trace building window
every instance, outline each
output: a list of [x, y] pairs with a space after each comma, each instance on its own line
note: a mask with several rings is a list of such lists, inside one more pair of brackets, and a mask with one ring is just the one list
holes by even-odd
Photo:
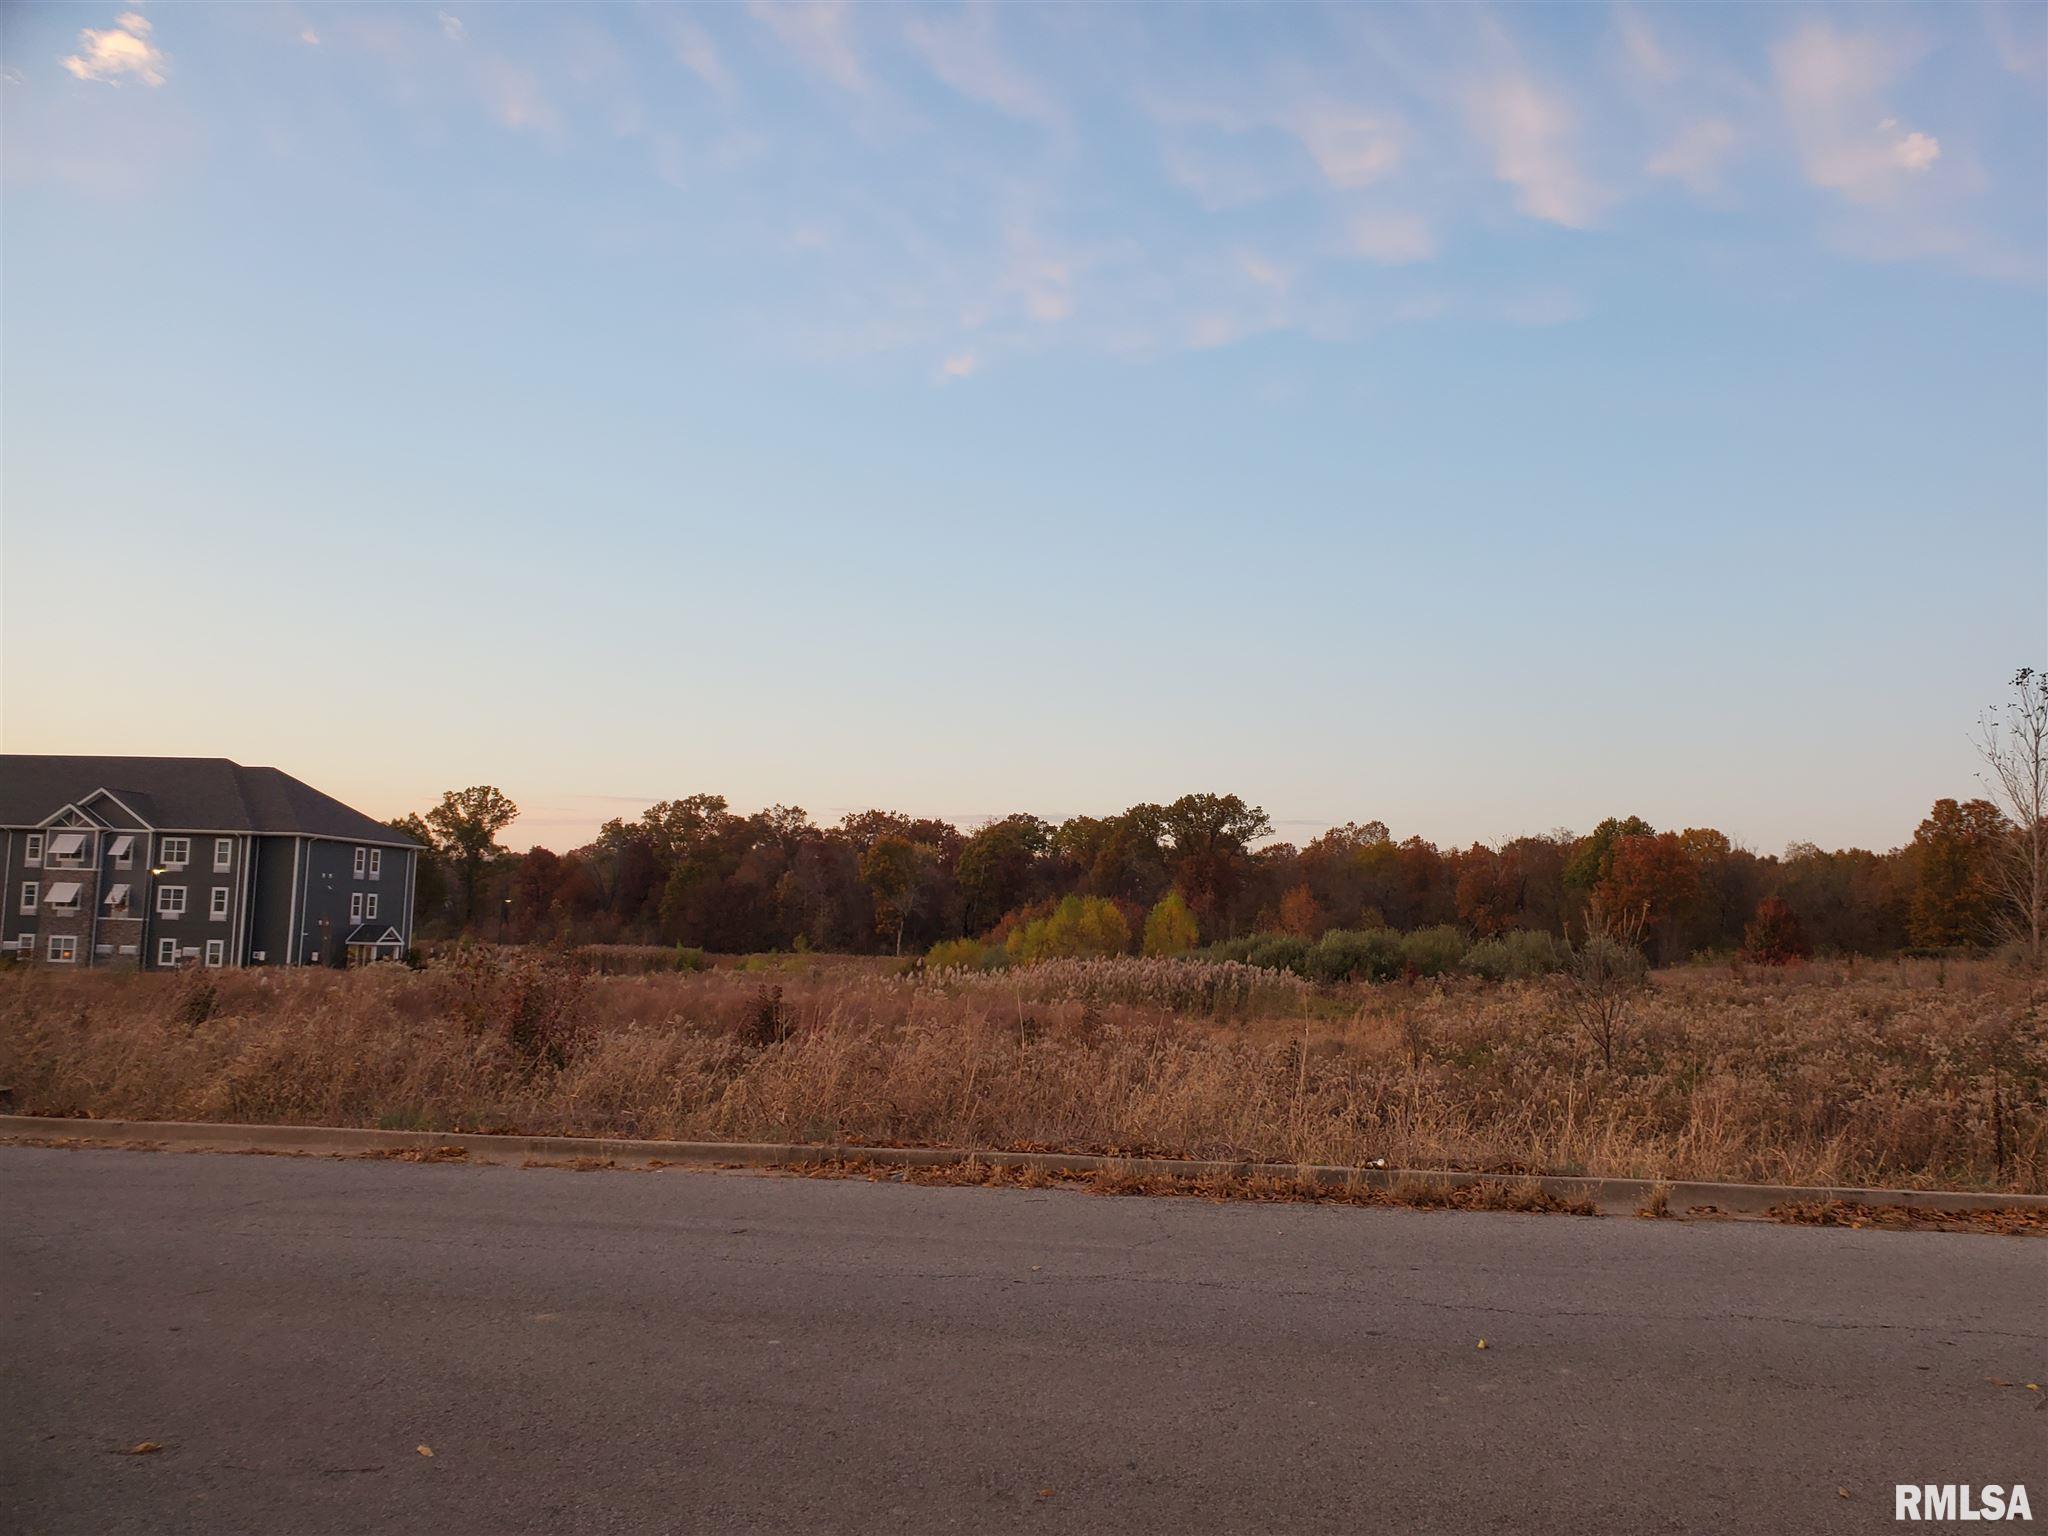
[[27, 834], [25, 846], [25, 867], [38, 867], [42, 864], [44, 845], [44, 835], [40, 833]]
[[34, 915], [38, 909], [40, 886], [38, 881], [24, 881], [21, 888], [20, 911], [22, 915]]
[[364, 919], [373, 920], [378, 917], [379, 899], [377, 893], [370, 893], [365, 896], [364, 911]]
[[226, 886], [212, 888], [210, 895], [209, 919], [213, 921], [225, 921], [228, 917], [230, 891]]
[[369, 849], [368, 860], [368, 878], [373, 881], [381, 880], [381, 859], [382, 849]]
[[214, 843], [213, 866], [215, 872], [225, 872], [231, 868], [233, 841], [229, 838], [217, 838]]
[[135, 839], [132, 835], [123, 835], [115, 839], [111, 845], [109, 851], [115, 867], [124, 870], [132, 867], [132, 858]]
[[81, 867], [85, 860], [85, 834], [73, 832], [64, 832], [53, 835], [49, 845], [49, 857], [51, 865], [59, 867]]
[[53, 935], [48, 939], [47, 958], [52, 963], [75, 963], [77, 956], [77, 940], [76, 936], [60, 935]]
[[353, 892], [350, 898], [350, 919], [352, 923], [358, 923], [363, 920], [364, 912], [364, 895], [360, 892]]
[[69, 915], [79, 911], [81, 884], [75, 881], [61, 881], [52, 883], [41, 899], [41, 905], [46, 911]]
[[36, 936], [33, 931], [22, 933], [15, 942], [15, 946], [22, 952], [33, 955], [36, 945]]
[[111, 916], [126, 916], [129, 908], [131, 888], [128, 884], [123, 883], [112, 886], [104, 902]]
[[212, 939], [205, 943], [205, 965], [209, 968], [220, 968], [224, 962], [224, 940]]
[[167, 868], [182, 869], [189, 863], [191, 843], [190, 837], [163, 837], [161, 844], [161, 863]]
[[353, 878], [359, 880], [365, 877], [368, 853], [367, 849], [363, 847], [355, 847], [353, 854]]
[[157, 965], [165, 967], [175, 967], [179, 962], [178, 941], [173, 938], [160, 938], [157, 953]]
[[170, 918], [182, 917], [186, 909], [187, 889], [183, 886], [162, 886], [158, 888], [157, 911], [160, 916]]

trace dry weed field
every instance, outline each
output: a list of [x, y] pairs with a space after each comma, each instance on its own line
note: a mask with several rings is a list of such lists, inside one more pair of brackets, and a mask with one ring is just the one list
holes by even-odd
[[1597, 1175], [2048, 1191], [2048, 1045], [2039, 986], [1994, 962], [1841, 962], [1735, 973], [1727, 968], [1664, 970], [1630, 998], [1604, 1050], [1556, 983], [1468, 980], [1317, 987], [1282, 973], [1193, 961], [1057, 961], [1006, 972], [904, 976], [881, 964], [712, 969], [693, 974], [590, 975], [532, 954], [471, 953], [425, 969], [109, 975], [24, 968], [0, 974], [0, 1079], [19, 1113], [674, 1138], [945, 1145]]

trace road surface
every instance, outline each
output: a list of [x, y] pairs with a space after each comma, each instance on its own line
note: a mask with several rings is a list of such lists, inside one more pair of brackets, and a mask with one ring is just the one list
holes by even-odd
[[2037, 1521], [2048, 1518], [2048, 1413], [2024, 1382], [2048, 1383], [2048, 1244], [2035, 1239], [1138, 1199], [680, 1171], [600, 1173], [237, 1156], [0, 1148], [1, 1529], [59, 1533], [928, 1532], [1892, 1531], [1894, 1482], [2028, 1483]]

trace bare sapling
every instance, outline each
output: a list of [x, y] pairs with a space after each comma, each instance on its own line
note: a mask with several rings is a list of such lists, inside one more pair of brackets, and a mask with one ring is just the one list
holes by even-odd
[[1574, 945], [1567, 932], [1565, 942], [1566, 962], [1560, 974], [1559, 989], [1566, 1014], [1601, 1055], [1603, 1066], [1612, 1068], [1617, 1051], [1625, 1045], [1635, 1000], [1647, 984], [1649, 964], [1640, 944], [1647, 919], [1647, 907], [1639, 906], [1611, 913], [1596, 896], [1587, 910], [1584, 937]]
[[2029, 969], [2038, 972], [2042, 964], [2044, 916], [2048, 916], [2048, 673], [2022, 667], [2011, 679], [2012, 697], [2002, 708], [1987, 708], [1979, 719], [1975, 745], [1985, 767], [1979, 776], [2010, 823], [1992, 875], [1999, 901], [1997, 922], [2003, 936], [2020, 947]]

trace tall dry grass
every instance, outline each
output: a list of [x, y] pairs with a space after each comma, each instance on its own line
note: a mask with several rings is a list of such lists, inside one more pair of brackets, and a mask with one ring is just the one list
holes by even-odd
[[912, 979], [850, 969], [592, 977], [505, 955], [407, 970], [211, 973], [174, 977], [16, 970], [0, 976], [0, 1078], [24, 1113], [490, 1130], [649, 1137], [941, 1144], [1638, 1176], [2048, 1190], [2048, 1042], [2024, 981], [1991, 965], [1896, 965], [1660, 973], [1635, 1007], [1608, 1067], [1548, 982], [1313, 987], [1196, 975], [1193, 963], [1076, 962], [991, 975]]

